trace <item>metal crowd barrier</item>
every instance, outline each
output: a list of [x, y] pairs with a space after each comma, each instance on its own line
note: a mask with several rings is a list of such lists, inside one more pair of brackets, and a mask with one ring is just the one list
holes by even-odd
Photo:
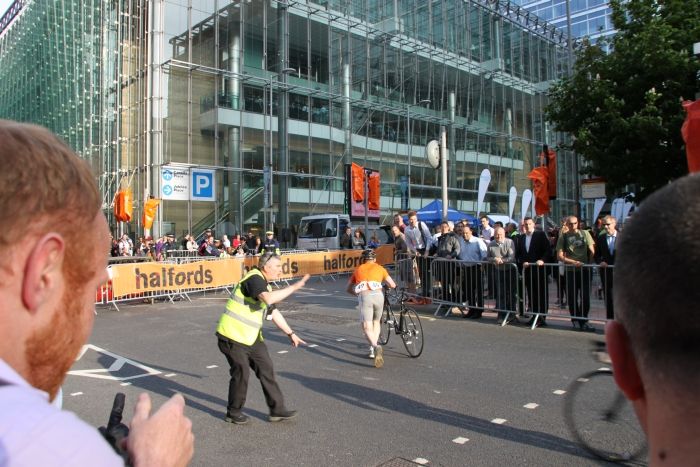
[[406, 288], [408, 294], [419, 300], [438, 305], [433, 315], [438, 316], [445, 310], [443, 316], [449, 315], [454, 307], [459, 307], [464, 312], [468, 309], [480, 314], [484, 311], [496, 312], [501, 325], [505, 325], [516, 315], [529, 320], [528, 324], [533, 329], [548, 317], [571, 319], [572, 325], [582, 327], [590, 321], [603, 322], [614, 317], [612, 294], [614, 266], [601, 267], [594, 264], [578, 266], [549, 263], [538, 266], [532, 263], [526, 267], [512, 263], [497, 265], [490, 262], [468, 262], [434, 257], [424, 258], [403, 254], [396, 257], [394, 278], [399, 286]]

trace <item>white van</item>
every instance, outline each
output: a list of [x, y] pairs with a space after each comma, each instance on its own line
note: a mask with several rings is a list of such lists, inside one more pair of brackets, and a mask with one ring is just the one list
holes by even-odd
[[298, 233], [297, 242], [297, 248], [307, 250], [340, 249], [340, 239], [346, 227], [351, 226], [349, 215], [343, 214], [321, 214], [302, 217]]

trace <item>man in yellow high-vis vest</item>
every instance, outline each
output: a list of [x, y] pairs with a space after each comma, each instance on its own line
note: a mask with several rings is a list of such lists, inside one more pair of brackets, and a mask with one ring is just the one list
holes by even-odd
[[286, 408], [283, 396], [275, 378], [272, 362], [262, 336], [262, 326], [266, 317], [288, 336], [293, 347], [306, 343], [293, 332], [283, 316], [273, 305], [285, 299], [304, 286], [309, 277], [308, 273], [301, 280], [286, 288], [273, 291], [268, 282], [279, 279], [282, 269], [280, 257], [273, 252], [267, 252], [260, 257], [258, 266], [247, 273], [235, 287], [217, 326], [218, 347], [225, 356], [230, 367], [230, 377], [227, 411], [224, 421], [236, 424], [246, 424], [250, 418], [241, 412], [246, 399], [250, 368], [254, 371], [261, 383], [267, 404], [270, 411], [269, 421], [274, 422], [295, 418], [297, 412]]

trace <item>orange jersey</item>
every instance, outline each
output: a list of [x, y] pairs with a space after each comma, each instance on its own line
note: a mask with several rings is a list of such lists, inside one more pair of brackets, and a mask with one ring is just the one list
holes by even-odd
[[354, 272], [351, 278], [351, 282], [359, 286], [363, 286], [358, 291], [356, 287], [356, 293], [367, 288], [370, 290], [376, 290], [381, 288], [381, 283], [385, 281], [389, 276], [387, 270], [382, 266], [373, 262], [368, 262], [359, 266]]

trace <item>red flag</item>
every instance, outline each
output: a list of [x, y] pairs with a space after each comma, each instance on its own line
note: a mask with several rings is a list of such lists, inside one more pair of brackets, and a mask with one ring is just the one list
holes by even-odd
[[694, 101], [686, 101], [682, 104], [687, 113], [686, 118], [682, 126], [681, 131], [683, 139], [686, 145], [686, 153], [688, 162], [689, 172], [691, 173], [700, 171], [700, 100]]
[[535, 198], [535, 211], [538, 216], [550, 213], [549, 212], [549, 201], [548, 180], [549, 174], [548, 167], [541, 166], [533, 169], [527, 176], [533, 181], [533, 190]]

